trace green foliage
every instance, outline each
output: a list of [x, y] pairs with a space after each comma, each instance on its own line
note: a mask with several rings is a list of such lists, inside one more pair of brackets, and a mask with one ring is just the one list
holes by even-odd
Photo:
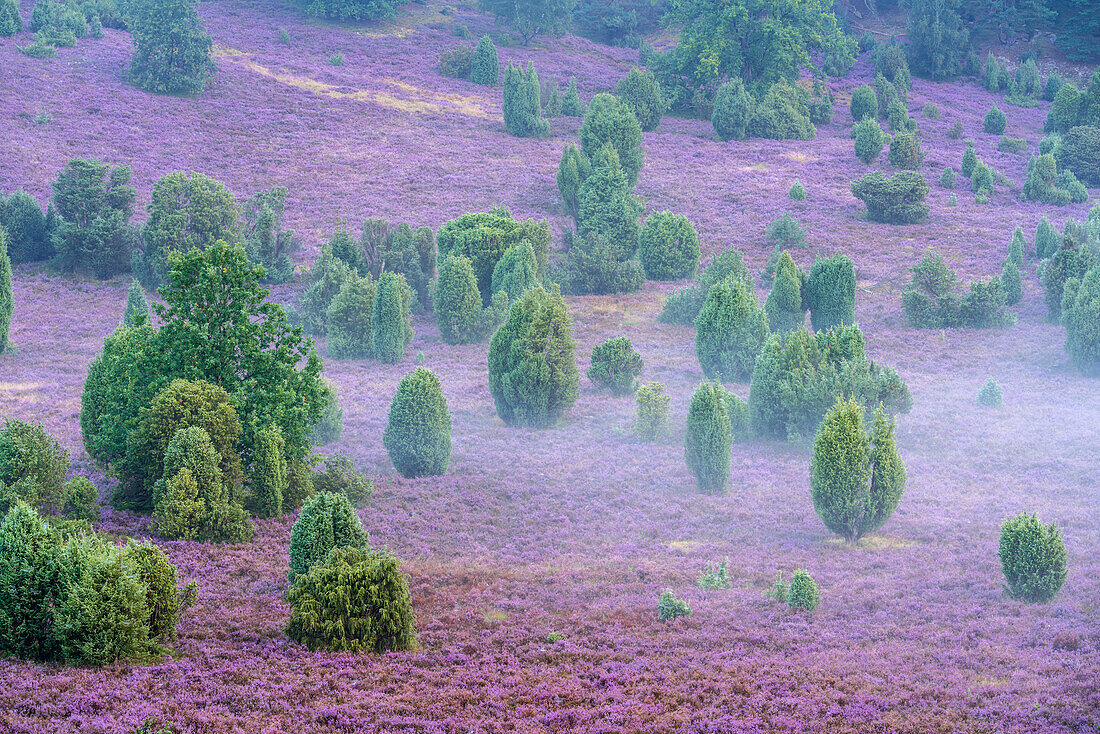
[[363, 278], [351, 274], [331, 301], [325, 313], [326, 330], [328, 335], [327, 351], [330, 357], [337, 359], [361, 359], [375, 356], [373, 337], [373, 311], [376, 292], [376, 285], [368, 272]]
[[992, 378], [988, 378], [977, 393], [976, 404], [987, 407], [1001, 407], [1003, 403], [1003, 394], [1001, 386]]
[[809, 118], [809, 111], [805, 91], [785, 80], [781, 80], [771, 85], [765, 95], [757, 103], [750, 122], [749, 131], [753, 136], [778, 140], [811, 140], [816, 136], [816, 131]]
[[0, 36], [13, 36], [23, 30], [23, 22], [19, 10], [19, 3], [15, 0], [2, 0], [0, 3]]
[[1007, 122], [1007, 118], [1004, 112], [996, 107], [992, 107], [984, 118], [983, 127], [984, 131], [988, 134], [995, 135], [1002, 135], [1005, 131]]
[[905, 49], [895, 38], [889, 43], [877, 45], [874, 50], [872, 58], [875, 66], [876, 74], [893, 81], [896, 86], [900, 86], [904, 89], [908, 89], [910, 85], [908, 62]]
[[700, 250], [697, 234], [690, 221], [684, 216], [665, 211], [652, 213], [646, 220], [638, 240], [639, 258], [648, 280], [668, 280], [695, 276]]
[[14, 312], [14, 298], [13, 293], [11, 263], [8, 253], [8, 236], [4, 228], [0, 225], [0, 355], [8, 349], [11, 320]]
[[634, 349], [628, 337], [613, 337], [595, 346], [592, 351], [590, 366], [587, 375], [592, 382], [602, 384], [616, 394], [624, 395], [634, 393], [638, 387], [637, 377], [643, 369], [643, 359]]
[[983, 162], [979, 160], [973, 171], [971, 178], [971, 188], [973, 192], [980, 195], [984, 194], [987, 197], [993, 193], [994, 185], [993, 170]]
[[125, 328], [137, 326], [148, 321], [150, 314], [149, 304], [145, 297], [143, 289], [135, 278], [131, 283], [128, 292], [127, 301], [122, 320], [122, 326]]
[[547, 266], [550, 238], [549, 226], [545, 220], [515, 220], [505, 207], [497, 207], [488, 212], [465, 214], [444, 224], [437, 232], [437, 244], [441, 260], [448, 254], [465, 255], [470, 261], [477, 279], [477, 286], [484, 306], [492, 304], [492, 276], [496, 265], [509, 248], [526, 240], [534, 250], [538, 264], [538, 273], [541, 278], [544, 274]]
[[955, 185], [956, 175], [954, 169], [945, 166], [940, 178], [940, 185], [947, 189], [954, 189]]
[[746, 441], [750, 436], [750, 414], [747, 404], [739, 397], [728, 391], [724, 395], [725, 407], [729, 419], [732, 443], [740, 443]]
[[256, 445], [253, 462], [253, 470], [250, 477], [251, 491], [250, 509], [255, 516], [263, 518], [277, 517], [283, 514], [283, 497], [289, 486], [286, 461], [284, 455], [284, 439], [276, 426], [270, 426], [256, 433]]
[[1075, 367], [1083, 374], [1090, 376], [1100, 376], [1100, 268], [1093, 265], [1080, 280], [1072, 278], [1067, 281], [1064, 291], [1062, 305], [1062, 319], [1066, 326], [1066, 340], [1065, 347]]
[[914, 0], [909, 7], [909, 16], [906, 35], [910, 42], [907, 48], [909, 63], [916, 75], [938, 81], [954, 79], [963, 72], [970, 49], [970, 35], [960, 15], [961, 0]]
[[1070, 171], [1083, 183], [1091, 187], [1100, 186], [1100, 121], [1093, 126], [1076, 126], [1071, 128], [1061, 136], [1061, 141], [1054, 153], [1060, 171]]
[[939, 108], [935, 103], [926, 103], [922, 109], [921, 114], [922, 117], [930, 119], [940, 119], [941, 116]]
[[28, 485], [22, 490], [33, 495], [36, 508], [55, 514], [62, 508], [64, 483], [69, 471], [69, 457], [58, 441], [49, 435], [41, 424], [28, 423], [9, 417], [0, 429], [0, 482], [13, 488], [23, 482]]
[[905, 103], [899, 98], [893, 98], [889, 104], [887, 110], [887, 118], [891, 129], [896, 132], [915, 132], [916, 128], [915, 121], [910, 117]]
[[630, 72], [617, 83], [617, 95], [634, 113], [643, 131], [651, 131], [656, 129], [668, 108], [668, 104], [652, 71], [645, 69], [632, 68]]
[[[472, 63], [475, 50], [465, 46], [461, 46], [456, 48], [443, 51], [440, 55], [439, 60], [441, 73], [448, 77], [464, 79], [470, 79], [472, 71]], [[499, 65], [498, 67], [498, 79], [499, 77]]]
[[811, 471], [811, 493], [816, 512], [828, 528], [851, 542], [881, 527], [895, 510], [906, 483], [905, 470], [898, 455], [893, 435], [894, 425], [888, 421], [880, 407], [876, 413], [871, 434], [864, 432], [863, 409], [857, 401], [838, 401], [826, 415], [815, 440]]
[[212, 39], [204, 30], [194, 0], [148, 0], [128, 6], [126, 21], [133, 37], [134, 52], [131, 62], [129, 75], [132, 83], [146, 91], [157, 93], [190, 95], [202, 92], [208, 79], [216, 69], [212, 56]]
[[997, 146], [998, 150], [1002, 152], [1014, 153], [1018, 153], [1028, 148], [1028, 144], [1026, 140], [1022, 138], [1018, 138], [1002, 137]]
[[484, 35], [480, 40], [470, 62], [469, 80], [475, 83], [492, 87], [496, 86], [500, 77], [499, 60], [496, 46], [488, 35]]
[[594, 162], [597, 155], [607, 144], [614, 149], [626, 178], [627, 187], [632, 190], [637, 181], [644, 159], [644, 152], [641, 145], [641, 125], [629, 105], [614, 95], [603, 93], [595, 96], [590, 103], [579, 132], [581, 143], [581, 152]]
[[804, 610], [812, 613], [818, 606], [820, 599], [817, 585], [805, 569], [797, 569], [793, 574], [785, 596], [785, 600], [791, 610]]
[[801, 201], [806, 199], [806, 191], [803, 185], [800, 181], [796, 180], [789, 190], [788, 193], [792, 200]]
[[1060, 247], [1060, 238], [1056, 230], [1051, 226], [1050, 222], [1044, 214], [1037, 227], [1035, 238], [1035, 247], [1036, 259], [1042, 260], [1052, 256]]
[[0, 227], [7, 231], [8, 241], [8, 254], [13, 264], [44, 260], [52, 256], [53, 250], [45, 216], [36, 199], [31, 195], [19, 190], [8, 198], [5, 205], [0, 195]]
[[756, 357], [769, 334], [767, 322], [751, 288], [735, 278], [729, 278], [714, 285], [696, 320], [696, 354], [706, 378], [744, 381], [750, 377]]
[[1000, 280], [1006, 305], [1011, 306], [1016, 305], [1022, 299], [1022, 280], [1019, 265], [1011, 259], [1007, 259], [1003, 265]]
[[961, 160], [960, 171], [963, 177], [971, 178], [978, 163], [974, 149], [972, 145], [968, 145]]
[[766, 300], [764, 310], [767, 315], [769, 328], [772, 333], [785, 333], [803, 325], [805, 317], [802, 288], [805, 277], [800, 268], [796, 265], [788, 252], [784, 251], [778, 260], [772, 289]]
[[707, 569], [699, 578], [697, 582], [698, 587], [705, 590], [727, 590], [732, 588], [732, 579], [730, 578], [728, 569], [729, 561], [728, 557], [720, 561], [718, 565], [708, 562]]
[[914, 327], [936, 329], [962, 327], [977, 328], [1002, 327], [1014, 323], [1014, 316], [1004, 309], [1006, 299], [1000, 279], [980, 280], [972, 282], [966, 295], [961, 297], [957, 294], [957, 277], [938, 253], [930, 251], [912, 268], [913, 276], [909, 287], [903, 294], [902, 304], [908, 320]]
[[288, 192], [285, 187], [279, 186], [259, 192], [244, 202], [241, 214], [241, 236], [250, 260], [264, 267], [266, 283], [285, 283], [294, 276], [295, 269], [290, 256], [301, 248], [300, 240], [292, 231], [283, 229], [283, 220]]
[[16, 505], [6, 515], [0, 525], [0, 654], [40, 660], [54, 659], [59, 656], [58, 643], [51, 633], [53, 609], [60, 599], [62, 591], [61, 567], [55, 561], [60, 549], [60, 538], [44, 526], [33, 509], [24, 505]]
[[391, 403], [387, 424], [383, 437], [383, 443], [396, 470], [404, 477], [439, 476], [445, 473], [451, 454], [451, 434], [452, 420], [438, 377], [431, 371], [423, 367], [418, 367], [402, 379]]
[[394, 18], [398, 7], [404, 4], [406, 0], [297, 0], [302, 4], [307, 15], [345, 21], [371, 21]]
[[716, 134], [724, 141], [744, 139], [755, 112], [756, 102], [739, 77], [733, 77], [719, 88], [716, 95], [711, 120]]
[[692, 325], [703, 306], [713, 285], [732, 275], [752, 289], [753, 280], [742, 259], [740, 252], [731, 248], [713, 257], [693, 283], [669, 295], [658, 318], [661, 323]]
[[293, 585], [299, 576], [305, 575], [315, 565], [324, 560], [332, 549], [347, 547], [362, 550], [369, 550], [369, 538], [345, 494], [320, 491], [307, 501], [293, 527], [290, 535], [288, 580]]
[[510, 63], [504, 72], [503, 91], [503, 115], [506, 128], [509, 133], [518, 137], [543, 137], [549, 134], [549, 125], [542, 117], [540, 99], [540, 88], [537, 73], [530, 62], [525, 70]]
[[563, 150], [557, 174], [557, 185], [563, 199], [567, 213], [577, 220], [579, 211], [579, 194], [582, 184], [591, 172], [591, 163], [588, 157], [579, 151], [575, 145], [569, 144]]
[[614, 258], [620, 262], [633, 256], [637, 248], [640, 229], [638, 219], [644, 208], [634, 196], [629, 182], [613, 146], [606, 144], [593, 156], [591, 171], [580, 187], [578, 198], [578, 233], [582, 238], [597, 236], [606, 238], [612, 246]]
[[519, 3], [509, 0], [478, 0], [478, 7], [482, 10], [495, 14], [499, 20], [507, 24], [520, 34], [524, 46], [536, 36], [545, 34], [558, 35], [565, 32], [572, 12], [576, 4], [576, 0], [529, 0]]
[[689, 408], [685, 441], [685, 459], [689, 468], [695, 476], [699, 491], [708, 494], [721, 494], [725, 492], [731, 471], [731, 453], [732, 438], [729, 417], [726, 411], [725, 390], [719, 383], [704, 382], [695, 390]]
[[1024, 262], [1024, 253], [1026, 244], [1023, 232], [1021, 227], [1017, 226], [1013, 233], [1008, 252], [1008, 258], [1018, 266], [1022, 266]]
[[803, 289], [803, 304], [810, 312], [811, 324], [815, 332], [822, 332], [845, 324], [849, 325], [854, 324], [854, 309], [856, 282], [853, 262], [846, 256], [839, 253], [827, 258], [817, 258], [806, 277]]
[[309, 439], [312, 446], [324, 446], [339, 440], [342, 433], [343, 423], [343, 412], [339, 405], [334, 385], [330, 380], [322, 380], [323, 407], [321, 418], [314, 424]]
[[961, 121], [956, 121], [949, 127], [947, 135], [950, 139], [957, 140], [961, 138], [963, 133], [963, 127]]
[[100, 518], [99, 500], [98, 491], [91, 481], [82, 476], [75, 476], [63, 485], [61, 494], [62, 500], [61, 509], [63, 516], [71, 519], [98, 522]]
[[1005, 521], [1001, 527], [999, 555], [1007, 585], [1007, 592], [1012, 598], [1029, 602], [1049, 602], [1061, 588], [1067, 578], [1067, 558], [1065, 546], [1056, 524], [1043, 525], [1035, 514], [1022, 513]]
[[876, 170], [851, 184], [852, 194], [866, 203], [868, 220], [896, 224], [918, 223], [924, 220], [930, 208], [923, 202], [929, 191], [928, 184], [920, 173], [913, 171], [902, 171], [889, 178]]
[[450, 344], [475, 343], [483, 339], [498, 322], [494, 309], [482, 309], [482, 301], [474, 271], [467, 256], [446, 254], [441, 264], [433, 296], [434, 309], [443, 341]]
[[308, 333], [319, 335], [326, 333], [327, 309], [348, 280], [355, 276], [356, 271], [338, 253], [338, 248], [354, 247], [347, 232], [337, 232], [327, 244], [322, 246], [320, 255], [309, 271], [306, 278], [308, 285], [304, 294], [299, 297], [298, 314], [304, 330]]
[[[538, 264], [534, 251], [529, 242], [523, 241], [508, 249], [494, 268], [492, 280], [492, 293], [504, 292], [509, 302], [517, 301], [526, 289], [538, 283]], [[477, 305], [480, 309], [480, 294], [477, 300]]]
[[783, 579], [781, 572], [777, 572], [776, 577], [767, 595], [770, 598], [781, 603], [786, 604], [788, 599], [789, 591], [788, 585]]
[[136, 229], [129, 224], [136, 192], [130, 185], [131, 173], [128, 165], [111, 168], [95, 160], [71, 159], [52, 184], [54, 207], [60, 220], [51, 238], [62, 269], [87, 269], [103, 279], [125, 271], [138, 240]]
[[1072, 84], [1067, 83], [1061, 86], [1054, 98], [1046, 119], [1044, 123], [1044, 132], [1051, 133], [1065, 133], [1078, 124], [1082, 100], [1079, 90]]
[[874, 89], [870, 85], [864, 84], [853, 90], [851, 98], [850, 109], [852, 118], [855, 123], [859, 123], [868, 117], [877, 118], [878, 104]]
[[178, 590], [178, 577], [176, 567], [172, 565], [163, 550], [151, 542], [130, 542], [123, 549], [123, 557], [146, 588], [145, 602], [149, 613], [147, 622], [150, 638], [166, 643], [174, 638], [177, 625], [185, 611], [194, 604], [197, 593], [197, 585], [193, 581], [182, 591]]
[[570, 77], [569, 85], [562, 97], [562, 115], [570, 117], [583, 117], [586, 113], [586, 109], [580, 101], [576, 88], [574, 78]]
[[865, 164], [869, 165], [878, 159], [886, 142], [886, 136], [879, 124], [872, 116], [868, 115], [856, 124], [854, 130], [855, 140], [854, 144], [855, 154]]
[[1048, 308], [1050, 321], [1057, 322], [1061, 320], [1064, 291], [1067, 282], [1074, 278], [1081, 280], [1096, 261], [1096, 257], [1089, 248], [1084, 226], [1078, 223], [1069, 221], [1064, 228], [1060, 246], [1052, 253], [1043, 271], [1041, 282], [1045, 291], [1044, 300]]
[[805, 231], [801, 224], [787, 211], [782, 216], [774, 220], [767, 226], [765, 234], [767, 242], [776, 247], [792, 247], [801, 245], [805, 238]]
[[658, 615], [658, 619], [663, 622], [682, 617], [690, 616], [691, 612], [689, 605], [684, 601], [676, 597], [670, 589], [666, 589], [659, 597], [657, 607]]
[[400, 361], [405, 350], [412, 341], [413, 335], [411, 320], [411, 303], [412, 295], [403, 275], [390, 272], [383, 272], [377, 284], [371, 318], [373, 349], [374, 355], [384, 363], [396, 363]]
[[370, 499], [374, 489], [373, 480], [368, 478], [358, 471], [350, 458], [345, 455], [338, 454], [325, 459], [323, 466], [324, 470], [316, 472], [312, 478], [312, 483], [316, 492], [321, 493], [340, 494], [344, 496], [353, 504], [358, 505]]
[[651, 442], [656, 440], [666, 432], [668, 423], [670, 400], [663, 384], [655, 382], [641, 384], [635, 394], [636, 402], [636, 411], [635, 432], [642, 440]]
[[488, 372], [489, 386], [498, 414], [506, 424], [542, 427], [553, 425], [576, 400], [578, 376], [570, 321], [565, 303], [557, 289], [549, 293], [539, 285], [527, 290], [521, 298], [511, 305], [507, 318], [492, 337], [488, 354]]
[[900, 132], [890, 141], [888, 158], [891, 165], [897, 168], [909, 170], [919, 170], [924, 158], [919, 141], [916, 136], [908, 132]]

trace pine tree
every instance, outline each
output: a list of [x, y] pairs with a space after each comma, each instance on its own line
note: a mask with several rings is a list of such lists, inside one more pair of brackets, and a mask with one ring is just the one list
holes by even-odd
[[859, 526], [871, 476], [871, 468], [869, 464], [870, 444], [863, 427], [863, 409], [857, 402], [838, 401], [827, 413], [815, 440], [811, 469], [812, 498], [815, 509], [828, 529], [850, 541], [859, 538]]
[[699, 490], [707, 494], [720, 494], [725, 492], [731, 471], [731, 453], [732, 439], [729, 418], [725, 408], [724, 389], [719, 383], [706, 382], [699, 386], [694, 393], [689, 408], [685, 441], [685, 460], [695, 476]]
[[583, 117], [586, 111], [584, 106], [581, 102], [576, 87], [574, 77], [570, 77], [568, 86], [562, 98], [562, 115], [570, 117]]
[[433, 296], [434, 310], [443, 342], [450, 344], [474, 343], [485, 336], [482, 300], [470, 260], [464, 256], [447, 254], [440, 265]]
[[806, 277], [804, 288], [805, 305], [810, 312], [812, 328], [817, 333], [845, 324], [850, 325], [854, 324], [854, 309], [856, 282], [853, 262], [846, 256], [838, 254], [828, 258], [817, 258]]
[[802, 283], [804, 276], [788, 252], [783, 251], [776, 266], [774, 283], [765, 303], [764, 309], [767, 315], [769, 328], [772, 333], [785, 333], [803, 325], [806, 313], [803, 308]]
[[627, 104], [613, 95], [602, 93], [592, 99], [579, 132], [582, 152], [592, 160], [605, 145], [611, 144], [626, 175], [628, 185], [633, 189], [644, 161], [641, 125]]
[[501, 259], [494, 268], [492, 282], [493, 293], [504, 292], [507, 296], [509, 302], [516, 302], [528, 288], [538, 283], [538, 264], [534, 251], [529, 242], [522, 241], [506, 250]]
[[1011, 306], [1016, 304], [1022, 299], [1022, 280], [1019, 266], [1011, 259], [1007, 259], [1003, 265], [1001, 276], [1001, 284], [1005, 299], [1005, 304]]
[[1060, 239], [1058, 234], [1045, 215], [1041, 219], [1037, 227], [1035, 239], [1035, 252], [1037, 260], [1042, 260], [1052, 256], [1056, 252], [1060, 245]]
[[1100, 267], [1093, 266], [1080, 281], [1074, 279], [1067, 283], [1063, 301], [1063, 320], [1066, 326], [1066, 337], [1065, 348], [1073, 363], [1081, 373], [1090, 376], [1100, 376]]
[[1014, 263], [1018, 268], [1023, 266], [1024, 262], [1026, 243], [1022, 229], [1019, 225], [1014, 231], [1012, 237], [1009, 247], [1008, 259]]
[[402, 379], [391, 403], [383, 443], [396, 470], [404, 477], [440, 476], [445, 473], [451, 454], [451, 435], [452, 419], [438, 378], [431, 370], [420, 367]]
[[503, 96], [503, 114], [505, 125], [509, 133], [518, 137], [543, 137], [549, 133], [549, 124], [541, 117], [540, 89], [538, 77], [533, 65], [529, 63], [526, 70], [509, 63], [504, 75]]
[[497, 49], [491, 38], [486, 35], [480, 39], [471, 61], [470, 80], [474, 83], [492, 87], [496, 85], [500, 78], [499, 62]]
[[583, 183], [591, 172], [591, 162], [574, 144], [568, 144], [563, 151], [557, 174], [557, 185], [563, 199], [567, 213], [576, 220], [578, 216], [579, 200], [579, 193]]
[[168, 94], [195, 94], [202, 91], [207, 80], [216, 69], [211, 55], [212, 45], [211, 37], [205, 33], [197, 12], [195, 0], [146, 0], [131, 7], [126, 21], [133, 37], [134, 51], [130, 69], [130, 78], [135, 85], [147, 91]]
[[148, 320], [150, 315], [150, 311], [148, 302], [145, 297], [144, 292], [137, 280], [133, 278], [129, 288], [127, 301], [122, 321], [123, 327], [132, 327]]

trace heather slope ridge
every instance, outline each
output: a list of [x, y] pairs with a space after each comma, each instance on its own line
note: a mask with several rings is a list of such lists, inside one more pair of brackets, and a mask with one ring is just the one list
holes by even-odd
[[[872, 358], [896, 367], [914, 392], [914, 410], [899, 419], [897, 437], [910, 485], [890, 523], [855, 548], [835, 542], [812, 511], [807, 450], [775, 443], [734, 445], [731, 489], [723, 498], [699, 495], [683, 460], [683, 422], [700, 373], [693, 349], [694, 329], [655, 323], [669, 285], [650, 284], [631, 296], [568, 298], [583, 375], [592, 346], [612, 336], [627, 335], [647, 362], [641, 379], [665, 381], [672, 397], [673, 435], [653, 447], [631, 442], [632, 399], [611, 397], [582, 377], [577, 404], [562, 426], [541, 432], [506, 428], [496, 416], [486, 382], [486, 345], [445, 346], [430, 318], [417, 317], [413, 343], [402, 364], [325, 360], [345, 412], [345, 432], [337, 446], [378, 482], [373, 500], [359, 512], [375, 544], [404, 559], [421, 641], [417, 652], [369, 656], [311, 654], [284, 635], [287, 545], [292, 519], [258, 522], [255, 542], [229, 547], [163, 543], [183, 578], [199, 581], [198, 606], [182, 621], [177, 656], [155, 665], [86, 670], [0, 661], [0, 731], [123, 733], [153, 713], [183, 732], [929, 732], [1090, 732], [1100, 727], [1100, 517], [1096, 478], [1100, 383], [1078, 376], [1063, 350], [1064, 328], [1048, 323], [1033, 263], [1026, 270], [1018, 323], [1010, 329], [923, 331], [906, 326], [899, 301], [910, 267], [930, 244], [940, 248], [965, 280], [998, 273], [1015, 225], [1031, 240], [1038, 218], [1083, 217], [1088, 205], [1053, 208], [1018, 201], [1028, 155], [1000, 153], [980, 122], [994, 102], [1009, 112], [1008, 133], [1038, 147], [1045, 110], [1009, 107], [974, 84], [914, 83], [909, 109], [922, 131], [933, 213], [922, 225], [895, 227], [864, 222], [848, 183], [867, 170], [853, 155], [846, 93], [872, 74], [866, 57], [837, 88], [841, 101], [815, 141], [719, 143], [704, 122], [669, 119], [643, 138], [648, 153], [637, 190], [649, 209], [685, 213], [698, 227], [705, 257], [729, 245], [741, 248], [754, 271], [768, 259], [763, 227], [788, 208], [806, 224], [808, 247], [793, 253], [801, 265], [837, 250], [854, 258], [859, 284], [855, 309]], [[305, 236], [307, 265], [327, 232], [376, 215], [436, 227], [453, 216], [503, 203], [520, 216], [548, 217], [557, 234], [569, 225], [553, 180], [563, 144], [576, 140], [579, 119], [555, 119], [544, 141], [509, 137], [500, 118], [500, 92], [440, 76], [437, 53], [462, 41], [440, 28], [439, 5], [410, 5], [395, 23], [359, 29], [313, 25], [284, 4], [216, 1], [199, 6], [219, 51], [219, 73], [195, 100], [150, 96], [123, 84], [130, 36], [114, 31], [39, 61], [14, 50], [30, 38], [0, 39], [0, 191], [23, 187], [44, 201], [56, 171], [72, 155], [131, 164], [142, 207], [157, 176], [181, 167], [215, 175], [241, 196], [277, 184], [290, 188], [287, 224]], [[94, 282], [24, 266], [15, 270], [14, 354], [0, 356], [0, 415], [44, 422], [89, 472], [77, 422], [86, 367], [121, 317], [129, 281]], [[454, 417], [452, 461], [446, 477], [405, 481], [392, 470], [381, 440], [390, 398], [418, 352], [438, 375]], [[1070, 577], [1052, 604], [1028, 606], [1003, 597], [996, 551], [1000, 521], [1025, 509], [1059, 523], [1066, 539]], [[584, 100], [628, 71], [637, 54], [571, 37], [500, 50], [502, 62], [534, 60], [542, 79], [576, 80]], [[966, 144], [946, 137], [954, 120], [1007, 181], [983, 207], [961, 186], [956, 208], [936, 182], [943, 165], [957, 165]], [[791, 614], [764, 596], [776, 572], [808, 567], [822, 590], [822, 605], [813, 616]], [[708, 563], [729, 556], [733, 590], [702, 592], [694, 583]], [[694, 615], [665, 625], [656, 620], [655, 599], [667, 587], [689, 602]], [[977, 389], [991, 375], [1004, 387], [1006, 407], [989, 411], [973, 404]], [[148, 519], [107, 510], [104, 530], [146, 535]], [[477, 35], [491, 27], [487, 17], [460, 8], [455, 16]], [[807, 186], [807, 201], [791, 202], [785, 194], [796, 177]], [[919, 117], [925, 101], [940, 105], [942, 120]], [[286, 302], [302, 287], [294, 282], [275, 293]]]

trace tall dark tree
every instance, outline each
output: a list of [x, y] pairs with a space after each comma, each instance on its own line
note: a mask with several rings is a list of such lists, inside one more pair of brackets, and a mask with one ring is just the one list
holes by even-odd
[[957, 78], [965, 66], [970, 49], [969, 32], [964, 25], [960, 13], [960, 0], [911, 0], [907, 32], [910, 43], [907, 49], [909, 64], [915, 74], [936, 80]]
[[217, 70], [211, 56], [212, 39], [205, 31], [199, 18], [195, 0], [143, 0], [129, 5], [128, 23], [133, 37], [134, 53], [131, 61], [130, 76], [132, 83], [146, 91], [168, 94], [196, 94], [203, 90], [208, 79]]

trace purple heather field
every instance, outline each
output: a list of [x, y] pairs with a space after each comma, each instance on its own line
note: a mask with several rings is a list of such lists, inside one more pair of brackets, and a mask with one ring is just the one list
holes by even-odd
[[[648, 284], [636, 295], [568, 298], [582, 377], [576, 406], [559, 427], [538, 431], [507, 428], [496, 416], [487, 386], [486, 345], [445, 346], [432, 319], [416, 317], [414, 343], [401, 364], [325, 360], [345, 412], [345, 432], [336, 446], [376, 480], [375, 497], [358, 511], [375, 544], [396, 552], [408, 574], [420, 643], [414, 652], [367, 655], [311, 653], [285, 635], [287, 546], [293, 518], [258, 522], [255, 542], [235, 547], [164, 541], [182, 579], [199, 582], [198, 604], [183, 619], [175, 655], [155, 664], [86, 669], [0, 660], [0, 732], [122, 734], [154, 713], [180, 733], [424, 732], [747, 733], [941, 732], [1079, 734], [1100, 732], [1100, 382], [1078, 375], [1063, 350], [1064, 328], [1048, 323], [1033, 260], [1025, 269], [1018, 324], [1001, 330], [917, 330], [906, 325], [899, 301], [911, 267], [929, 246], [942, 251], [964, 281], [997, 274], [1017, 224], [1032, 242], [1038, 219], [1083, 218], [1090, 204], [1056, 207], [1019, 201], [1028, 155], [1037, 152], [1048, 102], [1031, 109], [1008, 106], [976, 84], [914, 81], [909, 107], [921, 130], [932, 210], [923, 225], [893, 226], [867, 222], [848, 184], [868, 170], [852, 153], [848, 93], [874, 73], [866, 54], [848, 78], [830, 83], [839, 96], [832, 121], [811, 141], [718, 142], [708, 122], [670, 118], [644, 137], [646, 160], [637, 188], [648, 210], [685, 213], [698, 228], [705, 256], [736, 245], [755, 271], [768, 259], [764, 225], [788, 209], [806, 225], [808, 245], [793, 253], [801, 265], [838, 250], [855, 260], [858, 279], [856, 311], [872, 358], [897, 368], [912, 390], [915, 408], [898, 420], [897, 437], [910, 482], [896, 513], [881, 531], [852, 546], [834, 539], [812, 510], [807, 447], [765, 442], [734, 445], [732, 479], [726, 496], [699, 495], [683, 458], [683, 427], [691, 392], [702, 379], [690, 328], [656, 324], [665, 293], [683, 284]], [[276, 184], [289, 187], [288, 225], [304, 237], [300, 265], [309, 266], [326, 234], [373, 216], [435, 227], [460, 214], [505, 203], [516, 215], [550, 219], [558, 249], [568, 220], [554, 182], [561, 149], [576, 140], [580, 119], [556, 118], [546, 140], [513, 138], [503, 128], [500, 91], [441, 76], [438, 54], [463, 42], [448, 30], [457, 19], [479, 36], [492, 19], [463, 7], [409, 4], [393, 24], [338, 28], [310, 21], [288, 3], [214, 0], [199, 7], [216, 47], [219, 70], [197, 98], [156, 97], [125, 84], [131, 37], [113, 29], [41, 61], [18, 53], [31, 33], [0, 40], [0, 191], [27, 190], [45, 204], [53, 177], [69, 157], [85, 156], [133, 166], [140, 221], [154, 180], [173, 169], [198, 170], [224, 181], [241, 198]], [[84, 374], [122, 314], [129, 280], [97, 281], [21, 265], [14, 270], [13, 353], [0, 357], [0, 415], [43, 422], [105, 493], [112, 482], [94, 469], [80, 443], [78, 419]], [[418, 352], [439, 375], [454, 418], [454, 454], [446, 477], [408, 480], [396, 476], [381, 442], [390, 398]], [[1031, 606], [1005, 597], [997, 551], [1000, 522], [1024, 510], [1060, 525], [1068, 548], [1069, 579], [1052, 603]], [[646, 361], [642, 379], [666, 383], [672, 398], [672, 435], [654, 446], [632, 440], [633, 399], [600, 392], [584, 375], [593, 345], [617, 334], [629, 336]], [[571, 36], [500, 49], [501, 61], [534, 61], [541, 78], [564, 84], [574, 75], [583, 100], [613, 86], [638, 55]], [[961, 178], [955, 208], [938, 182], [943, 165], [958, 166], [967, 138], [1004, 179], [987, 205], [978, 205]], [[821, 588], [822, 604], [812, 615], [792, 613], [766, 596], [774, 576], [807, 567]], [[1002, 154], [981, 120], [994, 102], [1008, 112], [1008, 135], [1026, 138], [1030, 151]], [[703, 592], [694, 583], [709, 563], [729, 557], [733, 589]], [[148, 536], [149, 519], [104, 508], [103, 531]], [[663, 623], [656, 618], [656, 598], [667, 587], [691, 604], [692, 616]], [[1004, 387], [1004, 408], [979, 408], [974, 395], [989, 376]], [[304, 288], [299, 278], [273, 294], [286, 303]], [[806, 201], [790, 201], [786, 192], [797, 178], [807, 186]], [[941, 120], [919, 116], [928, 102], [940, 106]], [[964, 125], [964, 141], [946, 135], [955, 120]]]

